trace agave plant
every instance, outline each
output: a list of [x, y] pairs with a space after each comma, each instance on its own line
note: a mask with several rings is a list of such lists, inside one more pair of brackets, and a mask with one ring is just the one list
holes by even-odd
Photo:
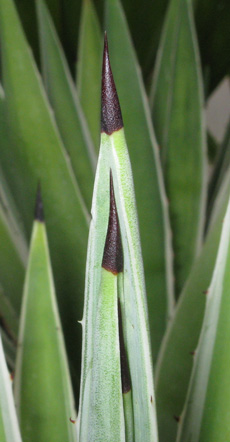
[[[3, 347], [0, 341], [0, 441], [5, 442], [141, 442], [226, 441], [230, 439], [229, 408], [229, 278], [228, 274], [230, 231], [229, 127], [221, 145], [211, 138], [204, 119], [205, 99], [229, 71], [229, 60], [224, 56], [230, 35], [221, 31], [228, 28], [230, 7], [227, 1], [216, 11], [214, 2], [181, 0], [134, 2], [115, 0], [72, 2], [38, 0], [34, 3], [0, 0], [1, 83], [0, 88], [0, 239], [0, 322]], [[209, 51], [204, 46], [205, 30], [211, 26]]]

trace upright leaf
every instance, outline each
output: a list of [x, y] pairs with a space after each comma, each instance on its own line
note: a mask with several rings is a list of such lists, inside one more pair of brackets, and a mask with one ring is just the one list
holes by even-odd
[[161, 156], [163, 167], [167, 194], [169, 199], [169, 209], [173, 235], [174, 260], [176, 292], [178, 296], [188, 276], [195, 258], [200, 249], [204, 224], [205, 195], [206, 191], [205, 160], [205, 139], [203, 115], [203, 108], [202, 85], [199, 57], [191, 9], [190, 0], [171, 0], [164, 25], [155, 68], [151, 97], [153, 120], [157, 138], [161, 148]]
[[77, 89], [82, 107], [97, 151], [99, 150], [100, 120], [100, 94], [101, 72], [102, 37], [100, 26], [94, 5], [92, 0], [84, 0], [82, 4], [78, 49], [77, 66]]
[[149, 110], [145, 93], [143, 83], [124, 15], [119, 0], [106, 0], [105, 23], [111, 48], [111, 60], [117, 85], [126, 129], [127, 143], [130, 147], [129, 151], [133, 173], [140, 229], [149, 312], [151, 320], [150, 324], [151, 330], [153, 356], [155, 361], [168, 318], [172, 314], [173, 302], [171, 264], [170, 233], [167, 214], [167, 205], [163, 186], [161, 169], [158, 154], [158, 149], [151, 123]]
[[83, 197], [89, 209], [90, 209], [92, 195], [94, 170], [96, 162], [94, 148], [81, 108], [79, 100], [63, 51], [61, 47], [54, 27], [46, 6], [42, 0], [38, 0], [37, 5], [39, 28], [40, 42], [42, 58], [42, 66], [43, 76], [47, 92], [52, 106], [61, 136], [67, 151]]
[[159, 430], [159, 437], [161, 441], [175, 439], [178, 425], [177, 421], [180, 417], [185, 400], [192, 368], [193, 358], [192, 356], [197, 345], [203, 319], [207, 290], [211, 279], [217, 253], [221, 232], [223, 219], [226, 209], [229, 197], [230, 187], [230, 175], [228, 175], [217, 201], [204, 247], [191, 272], [178, 302], [174, 317], [169, 325], [165, 336], [163, 340], [156, 369], [156, 389], [157, 411]]
[[208, 292], [205, 315], [198, 346], [195, 356], [193, 369], [190, 382], [185, 408], [182, 415], [182, 419], [179, 425], [177, 441], [190, 442], [200, 441], [201, 442], [207, 441], [212, 442], [228, 440], [230, 436], [230, 423], [229, 418], [230, 396], [230, 385], [229, 381], [230, 359], [229, 345], [230, 339], [230, 324], [229, 320], [230, 310], [229, 296], [230, 292], [230, 276], [229, 272], [230, 260], [230, 200], [225, 216], [217, 258], [210, 287]]
[[84, 278], [84, 264], [86, 257], [86, 249], [88, 230], [88, 216], [76, 181], [72, 169], [61, 142], [55, 122], [51, 112], [35, 65], [20, 25], [12, 0], [0, 0], [0, 32], [3, 79], [6, 97], [6, 107], [9, 130], [12, 137], [10, 150], [3, 147], [1, 154], [1, 161], [24, 220], [28, 234], [31, 224], [31, 217], [34, 195], [38, 180], [41, 180], [44, 191], [44, 198], [47, 209], [47, 226], [50, 233], [50, 244], [64, 328], [67, 339], [67, 347], [74, 362], [75, 370], [79, 365], [78, 352], [72, 351], [75, 347], [75, 339], [80, 339], [80, 328], [77, 322], [82, 313]]
[[215, 164], [211, 178], [209, 186], [209, 190], [208, 213], [208, 221], [210, 217], [214, 203], [222, 184], [230, 164], [230, 122], [229, 122], [223, 141], [220, 146]]
[[1, 442], [22, 442], [19, 430], [13, 396], [12, 391], [12, 382], [10, 379], [10, 375], [8, 371], [3, 350], [1, 336], [0, 338], [0, 388], [1, 392], [0, 399], [0, 438]]
[[38, 190], [28, 264], [24, 288], [20, 327], [19, 343], [16, 366], [15, 381], [15, 391], [20, 425], [24, 442], [36, 442], [47, 441], [54, 442], [58, 440], [72, 442], [76, 441], [74, 428], [69, 418], [75, 418], [73, 400], [61, 327], [55, 297], [55, 293], [51, 267], [40, 191]]
[[[121, 383], [119, 369], [117, 365], [117, 348], [121, 347], [117, 328], [118, 318], [117, 303], [120, 298], [124, 336], [124, 342], [126, 347], [131, 380], [134, 434], [134, 441], [157, 442], [157, 435], [150, 346], [146, 299], [134, 193], [131, 170], [124, 134], [122, 117], [108, 56], [107, 42], [105, 40], [102, 81], [102, 126], [101, 145], [96, 176], [92, 208], [92, 219], [89, 238], [86, 280], [85, 303], [83, 322], [83, 359], [79, 420], [79, 438], [81, 442], [93, 440], [107, 441], [109, 424], [113, 432], [116, 421], [118, 433], [115, 440], [125, 442], [124, 421], [127, 425], [121, 402]], [[111, 405], [110, 393], [113, 386], [118, 399], [112, 403], [118, 420], [109, 423], [113, 412], [109, 407], [102, 412], [101, 387], [104, 391], [104, 400]], [[103, 376], [100, 378], [99, 362], [108, 366], [111, 373], [112, 361], [117, 369], [108, 382], [106, 375], [106, 386], [103, 386]], [[116, 208], [117, 212], [109, 219], [110, 186], [109, 181], [111, 173], [113, 179]], [[100, 340], [107, 329], [114, 345], [112, 349], [106, 344], [107, 360], [101, 349]], [[113, 306], [111, 325], [105, 313], [108, 304]], [[123, 263], [121, 259], [120, 246], [123, 251]], [[121, 239], [118, 234], [118, 223], [120, 227]], [[124, 411], [128, 409], [124, 399]], [[95, 436], [90, 439], [90, 433]], [[110, 338], [106, 335], [106, 342]], [[102, 370], [107, 371], [105, 365]], [[107, 291], [105, 286], [107, 279]]]

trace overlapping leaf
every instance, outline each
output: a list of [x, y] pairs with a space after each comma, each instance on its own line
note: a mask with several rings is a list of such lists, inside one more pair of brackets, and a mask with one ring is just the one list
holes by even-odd
[[161, 170], [158, 153], [158, 149], [150, 119], [150, 114], [139, 67], [136, 58], [123, 11], [119, 0], [107, 0], [105, 12], [105, 26], [108, 31], [112, 65], [121, 103], [123, 117], [126, 130], [126, 135], [132, 167], [139, 220], [140, 231], [149, 309], [153, 356], [155, 361], [168, 318], [172, 314], [173, 304], [171, 265], [170, 235], [167, 213], [167, 205], [163, 186]]
[[200, 249], [204, 224], [205, 199], [206, 189], [205, 162], [206, 149], [203, 114], [202, 84], [197, 44], [191, 9], [190, 0], [171, 0], [164, 25], [155, 68], [151, 97], [153, 120], [157, 138], [161, 148], [161, 155], [167, 194], [169, 199], [169, 209], [173, 236], [174, 260], [176, 292], [178, 296], [188, 276], [195, 258]]

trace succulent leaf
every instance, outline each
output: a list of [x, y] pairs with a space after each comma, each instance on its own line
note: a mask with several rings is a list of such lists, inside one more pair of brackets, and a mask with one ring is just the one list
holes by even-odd
[[205, 210], [206, 196], [206, 146], [203, 113], [203, 99], [202, 82], [198, 50], [190, 0], [171, 0], [168, 9], [163, 29], [157, 57], [151, 94], [152, 114], [158, 142], [161, 148], [161, 155], [167, 195], [169, 200], [169, 210], [173, 236], [174, 264], [176, 293], [178, 297], [191, 269], [193, 262], [201, 249]]
[[149, 314], [151, 319], [150, 323], [153, 358], [155, 362], [163, 334], [167, 324], [168, 318], [172, 315], [174, 304], [172, 274], [171, 249], [170, 232], [165, 194], [157, 144], [151, 122], [151, 118], [143, 82], [124, 14], [119, 0], [106, 0], [105, 5], [105, 23], [109, 38], [111, 59], [114, 75], [118, 89], [125, 129], [130, 158], [132, 167], [140, 229]]
[[76, 441], [76, 432], [69, 418], [74, 418], [75, 414], [66, 354], [55, 296], [55, 292], [50, 261], [48, 246], [41, 199], [38, 191], [28, 264], [26, 275], [20, 323], [19, 342], [17, 356], [15, 378], [15, 395], [23, 441], [28, 442], [48, 441], [53, 442], [59, 440], [71, 442]]

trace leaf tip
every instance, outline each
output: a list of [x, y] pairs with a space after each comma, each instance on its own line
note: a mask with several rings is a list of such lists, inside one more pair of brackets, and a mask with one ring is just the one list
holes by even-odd
[[101, 132], [104, 132], [109, 135], [123, 127], [123, 123], [121, 111], [118, 97], [114, 80], [111, 68], [109, 56], [107, 34], [105, 31], [104, 42], [103, 62], [102, 71], [102, 80], [101, 103]]
[[123, 255], [120, 229], [115, 198], [114, 191], [112, 172], [110, 170], [110, 207], [109, 220], [107, 232], [102, 263], [102, 267], [108, 271], [116, 275], [123, 271]]
[[35, 205], [34, 218], [37, 222], [38, 221], [42, 223], [45, 221], [44, 216], [44, 212], [43, 203], [41, 195], [41, 186], [39, 181], [37, 188], [36, 201]]

